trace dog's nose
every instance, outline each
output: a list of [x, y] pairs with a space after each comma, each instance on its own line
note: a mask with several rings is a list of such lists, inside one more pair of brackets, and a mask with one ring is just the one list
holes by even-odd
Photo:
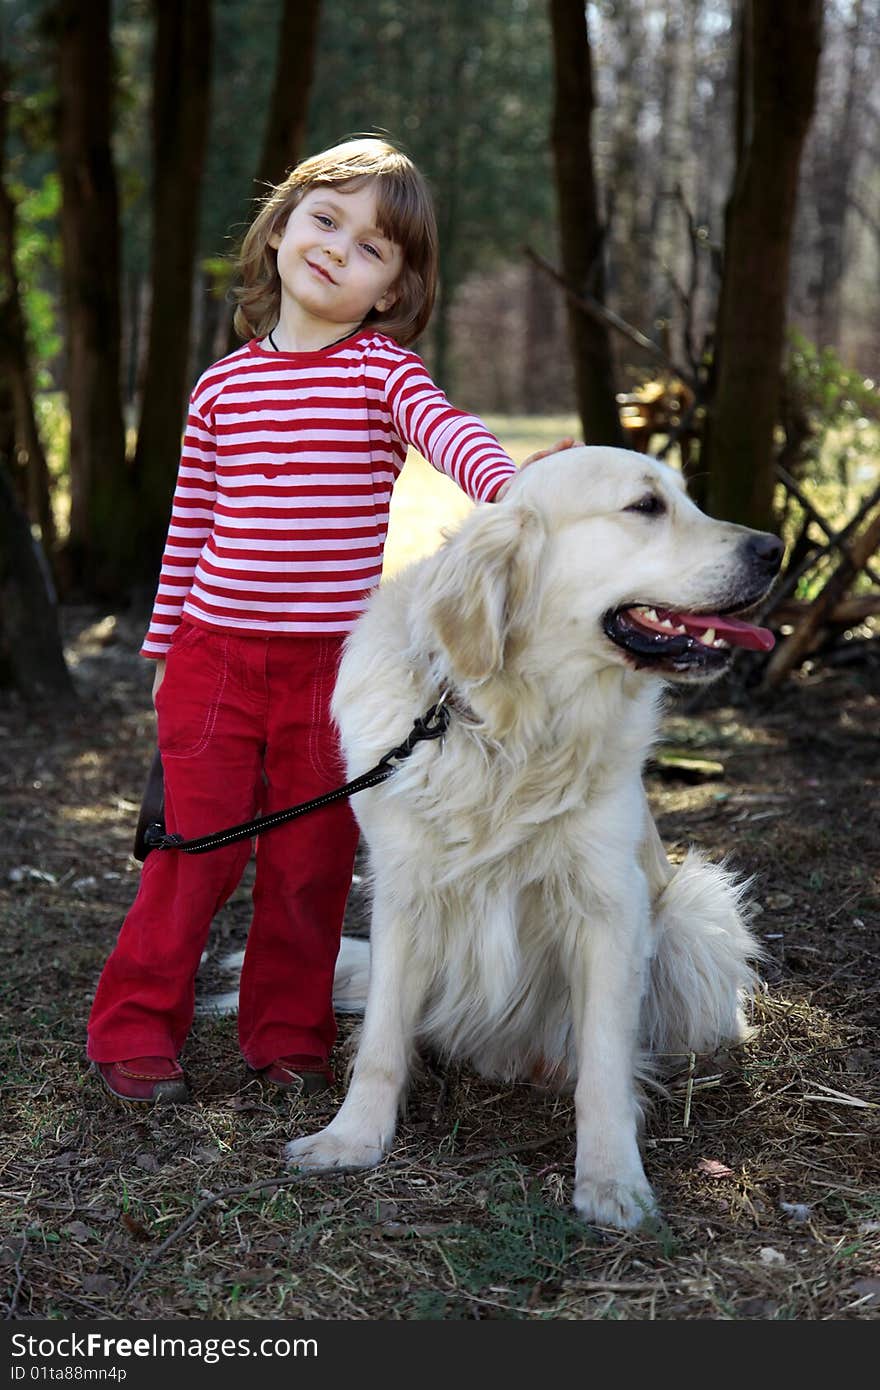
[[777, 537], [768, 533], [755, 532], [750, 537], [747, 544], [752, 559], [771, 573], [776, 573], [780, 567], [785, 548], [784, 543]]

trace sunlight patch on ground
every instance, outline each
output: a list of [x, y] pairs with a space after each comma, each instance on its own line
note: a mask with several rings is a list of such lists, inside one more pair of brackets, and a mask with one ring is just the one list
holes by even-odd
[[[474, 506], [463, 492], [449, 479], [431, 466], [414, 449], [410, 449], [405, 466], [392, 496], [389, 532], [382, 575], [387, 578], [408, 564], [433, 552], [442, 541], [444, 530], [456, 527]], [[485, 422], [498, 436], [503, 446], [517, 463], [566, 436], [578, 437], [579, 429], [574, 416], [486, 416]]]
[[473, 503], [451, 480], [435, 470], [412, 448], [392, 497], [388, 538], [383, 567], [383, 577], [387, 578], [412, 562], [432, 553], [442, 541], [444, 529], [458, 525], [472, 509]]
[[120, 809], [128, 817], [136, 808], [131, 801], [109, 802], [99, 805], [91, 804], [60, 806], [56, 808], [56, 816], [59, 824], [77, 826], [88, 824], [117, 827], [120, 819]]

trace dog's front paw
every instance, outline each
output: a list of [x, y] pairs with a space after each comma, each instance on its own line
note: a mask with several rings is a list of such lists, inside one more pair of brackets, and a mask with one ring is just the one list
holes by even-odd
[[578, 1180], [574, 1193], [574, 1206], [581, 1218], [591, 1224], [627, 1230], [635, 1228], [657, 1216], [657, 1207], [652, 1190], [646, 1179], [642, 1177], [628, 1185], [616, 1180], [604, 1180], [585, 1178]]
[[364, 1169], [374, 1167], [380, 1163], [386, 1151], [381, 1142], [370, 1142], [354, 1135], [334, 1131], [332, 1125], [315, 1134], [290, 1141], [285, 1147], [284, 1154], [288, 1165], [307, 1171], [316, 1171], [341, 1168]]

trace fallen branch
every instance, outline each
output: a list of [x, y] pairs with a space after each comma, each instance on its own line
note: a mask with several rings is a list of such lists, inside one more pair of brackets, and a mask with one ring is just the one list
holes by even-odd
[[[821, 628], [827, 625], [829, 617], [843, 597], [858, 573], [863, 570], [880, 545], [880, 511], [863, 532], [843, 547], [843, 558], [790, 637], [776, 648], [768, 661], [764, 676], [763, 684], [766, 689], [774, 689], [784, 678], [810, 651]], [[879, 488], [874, 499], [880, 494]]]
[[[840, 601], [825, 617], [825, 622], [828, 627], [846, 628], [858, 625], [870, 617], [880, 615], [880, 590], [869, 593], [849, 596]], [[797, 626], [810, 610], [811, 604], [803, 600], [789, 599], [774, 608], [773, 615], [777, 623]]]
[[[831, 526], [818, 510], [787, 471], [777, 464], [775, 472], [788, 493], [793, 496], [807, 515], [808, 519], [814, 522], [828, 540], [833, 541], [835, 537], [835, 532]], [[864, 569], [874, 583], [880, 586], [880, 573], [869, 565], [865, 565]]]
[[842, 530], [834, 534], [825, 545], [813, 544], [808, 554], [796, 567], [790, 563], [782, 579], [759, 610], [760, 618], [766, 618], [774, 614], [784, 601], [790, 598], [802, 576], [813, 568], [821, 558], [829, 556], [837, 549], [846, 554], [846, 547], [864, 520], [880, 501], [880, 485], [875, 490], [863, 499], [854, 515]]

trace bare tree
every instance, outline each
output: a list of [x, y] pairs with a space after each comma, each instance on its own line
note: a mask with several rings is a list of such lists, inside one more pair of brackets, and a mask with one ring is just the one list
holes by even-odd
[[607, 289], [623, 316], [633, 323], [648, 326], [652, 319], [648, 293], [651, 258], [635, 252], [641, 235], [649, 172], [640, 141], [640, 127], [646, 99], [645, 83], [641, 79], [646, 61], [647, 37], [643, 2], [614, 7], [610, 22], [613, 26], [614, 42], [609, 76], [613, 74], [614, 99], [606, 105], [605, 124], [609, 127], [607, 167], [600, 170], [607, 192], [607, 219], [612, 245]]
[[841, 89], [838, 101], [829, 101], [829, 128], [818, 155], [816, 188], [819, 247], [819, 263], [816, 287], [816, 337], [820, 345], [841, 345], [842, 292], [846, 268], [847, 221], [852, 209], [854, 177], [858, 162], [864, 97], [870, 86], [868, 71], [870, 56], [864, 37], [864, 0], [855, 0], [846, 33], [841, 73], [835, 74]]
[[813, 110], [822, 31], [822, 0], [743, 0], [740, 16], [741, 25], [737, 128], [737, 163], [734, 184], [727, 208], [723, 277], [716, 330], [714, 384], [702, 461], [709, 471], [709, 506], [714, 513], [748, 525], [772, 526], [774, 428], [778, 412], [790, 255], [801, 152]]
[[9, 73], [7, 65], [0, 56], [0, 369], [6, 378], [11, 395], [14, 424], [14, 451], [26, 470], [25, 490], [29, 519], [39, 526], [42, 542], [47, 555], [54, 550], [56, 537], [47, 464], [35, 413], [30, 355], [24, 312], [19, 291], [15, 253], [16, 243], [16, 206], [6, 182], [5, 168], [9, 97]]
[[267, 185], [279, 183], [302, 156], [304, 145], [310, 95], [313, 82], [321, 0], [284, 0], [278, 46], [278, 56], [272, 95], [257, 174], [257, 191], [262, 192]]
[[153, 146], [153, 183], [152, 282], [148, 346], [134, 471], [138, 500], [138, 521], [135, 563], [139, 579], [154, 580], [159, 565], [178, 460], [187, 388], [193, 269], [197, 245], [202, 172], [207, 136], [210, 94], [212, 33], [211, 0], [152, 0], [155, 23], [152, 122]]
[[117, 594], [125, 587], [130, 549], [131, 491], [126, 466], [120, 383], [120, 269], [118, 195], [111, 150], [112, 69], [111, 0], [58, 0], [53, 13], [57, 28], [58, 80], [58, 153], [62, 189], [61, 232], [67, 351], [67, 383], [70, 413], [70, 533], [66, 552], [72, 584], [92, 594]]
[[[604, 229], [601, 222], [591, 143], [591, 126], [594, 104], [591, 58], [585, 6], [581, 0], [550, 0], [555, 74], [555, 99], [552, 139], [555, 163], [563, 275], [575, 294], [602, 301], [604, 296], [603, 251]], [[576, 399], [585, 437], [590, 443], [622, 444], [622, 435], [616, 401], [608, 330], [601, 321], [582, 312], [569, 301], [569, 329], [574, 366]]]
[[[4, 454], [0, 452], [0, 685], [10, 685], [26, 696], [66, 701], [74, 699], [74, 690], [64, 658], [58, 626], [56, 600], [45, 557], [31, 533], [30, 524], [15, 495]], [[0, 415], [8, 419], [9, 401], [0, 400]], [[1, 423], [0, 433], [7, 434]]]
[[[656, 157], [654, 224], [652, 243], [657, 308], [667, 321], [675, 317], [672, 312], [674, 299], [671, 283], [686, 284], [690, 268], [687, 243], [682, 234], [681, 206], [696, 212], [696, 193], [700, 161], [694, 158], [694, 108], [696, 101], [696, 29], [701, 0], [676, 0], [666, 5], [661, 59], [662, 95]], [[669, 343], [677, 354], [682, 351], [677, 321]]]

